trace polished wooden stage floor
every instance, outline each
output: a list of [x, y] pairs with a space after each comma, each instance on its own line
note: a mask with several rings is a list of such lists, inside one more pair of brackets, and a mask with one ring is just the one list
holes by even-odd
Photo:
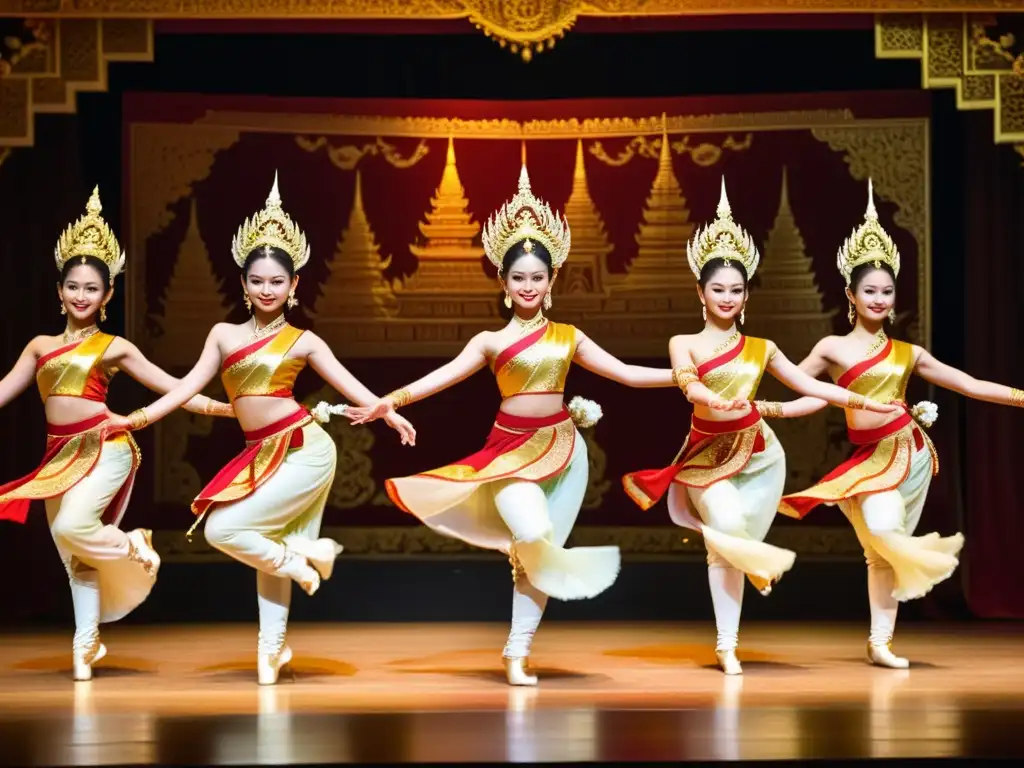
[[255, 682], [255, 625], [106, 627], [103, 638], [110, 652], [89, 684], [70, 681], [69, 633], [7, 634], [0, 642], [0, 758], [3, 765], [214, 764], [389, 762], [525, 762], [912, 757], [1024, 757], [1024, 625], [904, 625], [895, 649], [915, 662], [909, 671], [874, 668], [864, 663], [865, 626], [747, 623], [742, 634], [743, 677], [726, 677], [713, 667], [713, 626], [705, 625], [547, 623], [537, 638], [533, 659], [542, 683], [537, 689], [507, 687], [499, 664], [505, 626], [453, 624], [294, 625], [289, 638], [296, 657], [278, 687], [258, 687]]

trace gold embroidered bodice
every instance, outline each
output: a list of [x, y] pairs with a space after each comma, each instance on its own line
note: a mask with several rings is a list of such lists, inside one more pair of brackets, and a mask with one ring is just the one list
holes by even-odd
[[852, 392], [885, 403], [897, 401], [905, 401], [907, 385], [913, 370], [913, 345], [902, 341], [887, 339], [881, 349], [876, 354], [871, 354], [863, 361], [852, 367], [837, 379], [837, 383]]
[[566, 378], [577, 348], [577, 330], [573, 325], [550, 322], [546, 325], [516, 342], [495, 356], [491, 364], [502, 397], [507, 398], [521, 394], [564, 393]]
[[116, 367], [106, 367], [103, 362], [104, 355], [116, 336], [98, 332], [82, 340], [59, 348], [43, 356], [36, 362], [36, 383], [44, 404], [49, 397], [58, 396], [77, 397], [98, 402], [105, 402], [110, 380], [117, 372]]
[[221, 377], [227, 396], [231, 402], [241, 397], [254, 396], [291, 397], [295, 380], [306, 364], [305, 358], [287, 358], [289, 351], [304, 331], [287, 325], [275, 334], [246, 345], [225, 358], [222, 368]]
[[734, 345], [722, 353], [717, 353], [697, 367], [697, 373], [702, 384], [722, 399], [753, 399], [765, 370], [774, 355], [775, 347], [764, 339], [741, 335]]

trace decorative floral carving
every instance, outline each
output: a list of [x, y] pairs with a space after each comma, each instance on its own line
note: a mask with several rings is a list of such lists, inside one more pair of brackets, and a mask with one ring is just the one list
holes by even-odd
[[421, 139], [411, 155], [406, 158], [392, 145], [377, 137], [376, 142], [365, 144], [361, 147], [351, 145], [331, 146], [326, 137], [322, 136], [312, 139], [305, 136], [296, 136], [296, 143], [307, 152], [315, 152], [322, 148], [326, 149], [327, 154], [332, 163], [342, 170], [349, 171], [353, 170], [362, 158], [368, 155], [381, 155], [393, 167], [403, 169], [415, 166], [430, 151], [425, 140]]

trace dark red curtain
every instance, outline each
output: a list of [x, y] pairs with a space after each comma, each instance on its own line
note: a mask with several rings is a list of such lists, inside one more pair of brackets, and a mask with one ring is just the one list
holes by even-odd
[[[1020, 158], [1008, 145], [996, 146], [992, 139], [992, 124], [990, 115], [970, 115], [968, 121], [966, 148], [966, 233], [964, 314], [966, 347], [966, 370], [977, 377], [1024, 388], [1024, 359], [1021, 354], [1022, 340], [1021, 292], [1024, 287], [1024, 171]], [[1024, 411], [970, 400], [966, 406], [964, 467], [967, 549], [965, 576], [969, 606], [976, 615], [989, 618], [1024, 618], [1024, 570], [1021, 566], [1021, 547], [1024, 542], [1024, 501], [1021, 496], [1021, 436], [1024, 432]]]

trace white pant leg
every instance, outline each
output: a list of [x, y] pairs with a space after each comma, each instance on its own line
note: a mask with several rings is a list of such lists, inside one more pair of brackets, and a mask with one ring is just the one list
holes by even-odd
[[287, 558], [288, 552], [284, 543], [289, 536], [302, 536], [310, 540], [318, 535], [329, 488], [334, 474], [336, 451], [334, 444], [321, 428], [307, 426], [304, 433], [305, 443], [302, 448], [291, 451], [272, 477], [247, 497], [236, 502], [217, 506], [208, 514], [204, 534], [212, 546], [237, 560], [265, 573], [277, 575]]
[[118, 620], [139, 605], [151, 591], [154, 580], [141, 564], [130, 558], [131, 548], [127, 534], [115, 525], [103, 525], [102, 515], [129, 477], [132, 465], [132, 450], [126, 443], [107, 442], [91, 471], [63, 495], [45, 501], [46, 513], [52, 537], [69, 577], [76, 621], [75, 648], [86, 648], [99, 639], [98, 623]]
[[494, 495], [494, 504], [503, 521], [512, 533], [513, 541], [517, 543], [529, 543], [549, 538], [553, 531], [548, 511], [547, 499], [541, 486], [537, 483], [520, 480], [511, 480], [497, 485]]
[[549, 597], [532, 585], [526, 575], [522, 574], [517, 578], [513, 595], [511, 629], [503, 654], [504, 658], [524, 658], [529, 656], [533, 638], [538, 628]]
[[709, 552], [708, 559], [708, 577], [716, 622], [717, 636], [716, 651], [736, 650], [738, 643], [738, 635], [745, 584], [745, 575], [740, 571], [719, 560]]

